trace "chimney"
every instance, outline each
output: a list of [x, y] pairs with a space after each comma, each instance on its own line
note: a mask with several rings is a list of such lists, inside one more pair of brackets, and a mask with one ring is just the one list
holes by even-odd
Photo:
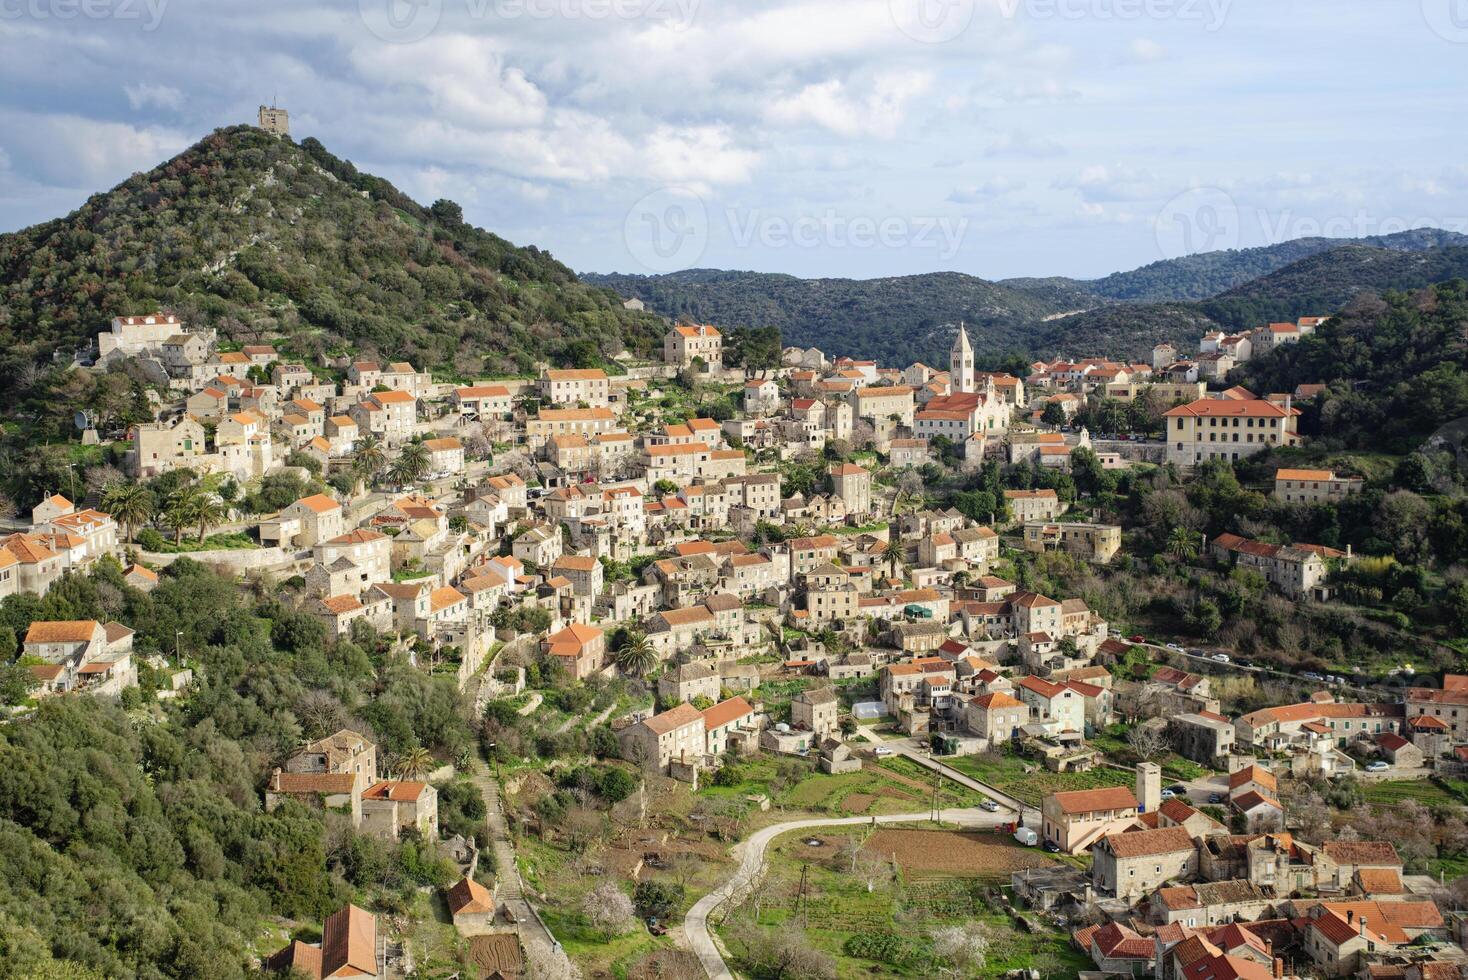
[[1367, 921], [1368, 921], [1366, 916], [1361, 916], [1359, 919], [1359, 935], [1364, 938], [1366, 933]]
[[1354, 911], [1348, 909], [1346, 915], [1347, 920], [1348, 924], [1353, 923], [1354, 919]]
[[1284, 964], [1282, 958], [1273, 958], [1273, 977], [1279, 980], [1284, 977]]

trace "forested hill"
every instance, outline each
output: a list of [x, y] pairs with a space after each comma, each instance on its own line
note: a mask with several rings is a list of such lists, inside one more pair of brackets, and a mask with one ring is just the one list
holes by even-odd
[[1267, 320], [1285, 320], [1342, 308], [1360, 294], [1397, 290], [1414, 290], [1436, 283], [1468, 276], [1468, 247], [1457, 246], [1412, 252], [1350, 244], [1303, 260], [1276, 272], [1229, 291], [1202, 304], [1205, 313], [1227, 329], [1245, 329]]
[[1055, 314], [1089, 308], [1099, 301], [1055, 280], [1034, 280], [1015, 288], [953, 272], [867, 280], [831, 279], [806, 280], [784, 275], [693, 269], [664, 276], [586, 275], [585, 280], [643, 300], [656, 312], [672, 318], [684, 317], [725, 327], [780, 327], [786, 343], [818, 347], [831, 354], [874, 358], [885, 363], [906, 364], [916, 360], [945, 362], [953, 336], [952, 325], [966, 321], [980, 357], [1030, 351], [1030, 326]]
[[1420, 229], [1383, 236], [1354, 239], [1312, 237], [1297, 239], [1263, 247], [1206, 252], [1158, 262], [1091, 281], [1072, 281], [1074, 285], [1106, 299], [1131, 302], [1197, 301], [1217, 296], [1317, 255], [1350, 246], [1401, 253], [1420, 252], [1438, 248], [1468, 245], [1468, 236], [1438, 229]]
[[1412, 288], [1464, 274], [1467, 235], [1429, 229], [1367, 239], [1303, 239], [1263, 248], [1206, 253], [1162, 262], [1090, 282], [1059, 277], [1011, 279], [993, 282], [955, 272], [868, 280], [802, 279], [785, 275], [702, 269], [657, 276], [585, 274], [582, 279], [640, 299], [662, 316], [704, 321], [727, 327], [778, 326], [787, 345], [816, 346], [831, 354], [870, 357], [894, 363], [945, 358], [955, 322], [967, 321], [980, 356], [990, 360], [1010, 354], [1038, 357], [1102, 354], [1118, 357], [1142, 357], [1163, 339], [1192, 345], [1198, 334], [1221, 326], [1244, 330], [1266, 321], [1337, 309], [1363, 289]]
[[421, 207], [387, 182], [358, 171], [311, 138], [298, 145], [243, 126], [219, 130], [173, 159], [93, 197], [71, 215], [0, 237], [0, 374], [14, 378], [22, 365], [83, 346], [115, 315], [171, 310], [195, 325], [217, 327], [223, 338], [250, 341], [278, 334], [300, 355], [354, 349], [465, 374], [525, 369], [539, 358], [570, 359], [574, 350], [585, 358], [588, 340], [604, 355], [626, 347], [651, 351], [663, 331], [655, 316], [629, 313], [609, 293], [580, 283], [570, 269], [535, 247], [519, 247], [462, 221], [460, 209], [449, 201]]
[[1459, 279], [1416, 291], [1361, 295], [1312, 335], [1249, 362], [1230, 375], [1230, 380], [1264, 392], [1291, 391], [1301, 383], [1322, 383], [1331, 387], [1322, 404], [1307, 407], [1306, 434], [1355, 448], [1405, 452], [1421, 445], [1433, 433], [1468, 417], [1468, 281]]

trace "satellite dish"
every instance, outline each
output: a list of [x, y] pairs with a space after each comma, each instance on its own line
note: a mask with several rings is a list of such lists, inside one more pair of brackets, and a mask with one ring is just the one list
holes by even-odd
[[90, 418], [87, 412], [83, 410], [75, 411], [73, 420], [75, 427], [79, 430], [84, 431], [92, 427]]

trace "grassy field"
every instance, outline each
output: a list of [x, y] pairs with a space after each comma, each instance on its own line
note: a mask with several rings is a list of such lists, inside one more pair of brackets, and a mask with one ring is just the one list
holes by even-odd
[[[697, 791], [699, 797], [725, 797], [737, 799], [762, 795], [769, 798], [773, 807], [768, 811], [749, 810], [741, 826], [746, 831], [806, 814], [839, 817], [923, 812], [929, 807], [932, 796], [931, 775], [905, 759], [886, 759], [879, 766], [868, 763], [858, 772], [835, 774], [822, 773], [812, 761], [771, 758], [764, 756], [738, 763], [740, 782], [730, 788], [706, 784]], [[944, 780], [940, 787], [939, 801], [944, 808], [973, 807], [983, 800], [982, 795]]]
[[1028, 803], [1038, 804], [1042, 796], [1056, 792], [1114, 786], [1131, 785], [1134, 781], [1124, 772], [1102, 768], [1086, 772], [1055, 773], [1045, 770], [1041, 762], [1007, 754], [999, 755], [987, 754], [944, 759], [945, 764]]
[[1418, 780], [1393, 780], [1367, 783], [1363, 784], [1363, 793], [1369, 803], [1396, 804], [1411, 800], [1429, 807], [1439, 806], [1468, 805], [1468, 782], [1426, 779]]
[[[768, 874], [753, 897], [729, 912], [717, 929], [734, 958], [742, 956], [748, 935], [788, 935], [799, 930], [811, 946], [833, 959], [840, 978], [942, 976], [945, 965], [933, 959], [930, 935], [937, 928], [956, 925], [982, 933], [989, 942], [989, 957], [980, 977], [1000, 977], [1019, 966], [1036, 967], [1047, 977], [1072, 977], [1091, 964], [1069, 947], [1067, 935], [1057, 930], [1026, 932], [1002, 909], [1009, 870], [1047, 860], [1040, 852], [1019, 847], [1002, 835], [945, 832], [929, 826], [925, 828], [884, 829], [872, 834], [865, 828], [832, 828], [815, 835], [786, 835], [768, 851]], [[923, 870], [905, 868], [902, 861], [933, 852], [958, 855], [952, 863], [923, 861]]]

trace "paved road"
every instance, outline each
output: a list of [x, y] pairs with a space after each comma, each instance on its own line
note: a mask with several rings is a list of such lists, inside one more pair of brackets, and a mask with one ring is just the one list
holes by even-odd
[[[797, 820], [771, 826], [759, 831], [733, 849], [733, 855], [739, 863], [733, 875], [721, 886], [695, 903], [685, 918], [683, 930], [688, 943], [711, 980], [732, 980], [733, 976], [709, 930], [708, 919], [713, 912], [756, 879], [762, 867], [768, 845], [776, 838], [789, 832], [830, 827], [921, 822], [926, 822], [931, 814], [923, 813], [885, 816]], [[1007, 815], [975, 809], [944, 810], [944, 822], [966, 827], [992, 827], [1007, 819]]]
[[524, 886], [518, 870], [514, 848], [499, 799], [497, 782], [493, 779], [482, 759], [475, 759], [471, 766], [471, 777], [480, 790], [485, 802], [495, 864], [498, 903], [512, 911], [517, 921], [515, 929], [525, 950], [527, 960], [536, 964], [534, 976], [566, 980], [580, 976], [579, 972], [533, 910], [524, 894]]

